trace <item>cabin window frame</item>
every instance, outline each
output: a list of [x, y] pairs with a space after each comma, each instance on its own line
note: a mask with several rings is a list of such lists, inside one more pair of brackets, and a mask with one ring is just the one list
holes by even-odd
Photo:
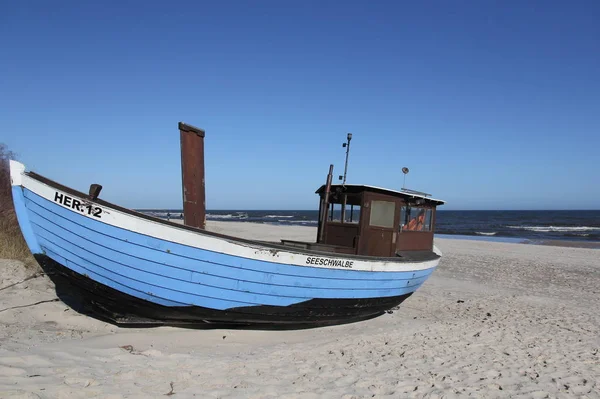
[[[384, 199], [374, 199], [370, 201], [369, 209], [369, 227], [376, 228], [390, 229], [394, 229], [396, 216], [397, 202]], [[376, 208], [382, 209], [377, 206], [380, 203], [385, 203], [388, 209], [384, 210], [383, 214], [375, 215], [378, 220], [376, 221], [379, 222], [382, 218], [390, 221], [389, 223], [381, 224], [374, 224], [374, 212], [377, 212]], [[392, 211], [391, 218], [389, 213], [390, 209]]]
[[[337, 199], [328, 203], [327, 208], [327, 214], [326, 223], [341, 224], [348, 224], [353, 226], [361, 224], [361, 215], [363, 211], [363, 206], [362, 195], [353, 195], [352, 200], [346, 201]], [[341, 218], [343, 214], [345, 218]], [[343, 207], [345, 202], [345, 208]]]
[[[341, 204], [340, 204], [336, 202], [331, 202], [328, 217], [328, 222], [333, 223], [341, 223]], [[335, 218], [336, 206], [338, 206], [339, 204], [338, 214], [339, 212], [340, 218]]]
[[[434, 208], [423, 206], [411, 206], [404, 204], [400, 206], [400, 222], [398, 228], [399, 232], [433, 233], [433, 228]], [[417, 229], [419, 225], [418, 220], [421, 211], [424, 211], [424, 216], [421, 228]], [[403, 228], [406, 226], [415, 221], [415, 228]], [[409, 217], [414, 213], [416, 215], [412, 218]], [[412, 211], [416, 209], [416, 213]], [[405, 211], [408, 210], [408, 213]]]
[[343, 221], [341, 221], [345, 224], [356, 225], [360, 224], [360, 216], [362, 211], [362, 207], [360, 205], [346, 204], [345, 213], [345, 217]]

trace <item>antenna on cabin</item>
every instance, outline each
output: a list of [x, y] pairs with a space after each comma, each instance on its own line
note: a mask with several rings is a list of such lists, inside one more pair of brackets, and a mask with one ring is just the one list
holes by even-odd
[[343, 148], [346, 148], [346, 156], [344, 174], [343, 176], [339, 175], [339, 180], [343, 180], [341, 185], [345, 185], [347, 172], [348, 160], [350, 146], [350, 142], [352, 138], [352, 133], [348, 133], [347, 136], [347, 143], [343, 143]]
[[406, 176], [409, 172], [409, 169], [407, 167], [403, 167], [402, 170], [402, 171], [404, 175], [403, 185], [402, 189], [404, 190], [405, 188], [405, 184]]

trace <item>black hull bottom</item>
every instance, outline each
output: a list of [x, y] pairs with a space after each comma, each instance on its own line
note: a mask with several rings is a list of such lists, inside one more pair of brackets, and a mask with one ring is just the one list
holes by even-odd
[[412, 294], [406, 294], [401, 296], [363, 299], [313, 299], [302, 303], [284, 307], [276, 306], [259, 306], [216, 310], [197, 306], [171, 307], [160, 305], [134, 297], [102, 284], [98, 283], [87, 277], [73, 271], [44, 255], [35, 255], [36, 259], [42, 268], [54, 282], [58, 296], [68, 305], [80, 312], [120, 325], [138, 326], [143, 325], [158, 325], [219, 326], [268, 326], [288, 328], [299, 328], [348, 323], [375, 317], [398, 305]]

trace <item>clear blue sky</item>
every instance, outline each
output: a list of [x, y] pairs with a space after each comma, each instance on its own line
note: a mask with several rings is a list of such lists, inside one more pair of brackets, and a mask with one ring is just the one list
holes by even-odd
[[178, 120], [205, 128], [207, 203], [208, 209], [317, 209], [315, 189], [324, 182], [330, 162], [335, 164], [335, 176], [343, 172], [345, 133], [353, 132], [348, 181], [399, 189], [402, 185], [402, 165], [410, 168], [406, 186], [429, 192], [449, 202], [443, 209], [600, 209], [600, 1], [461, 1], [398, 1], [238, 1], [146, 1], [0, 2], [0, 142], [6, 143], [30, 169], [86, 192], [90, 183], [102, 183], [104, 198], [132, 208], [181, 208], [181, 195]]

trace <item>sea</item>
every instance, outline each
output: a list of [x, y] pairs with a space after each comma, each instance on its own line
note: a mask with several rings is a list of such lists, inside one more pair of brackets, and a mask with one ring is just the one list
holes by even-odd
[[[562, 211], [558, 210], [522, 211], [456, 211], [438, 210], [436, 214], [436, 224], [435, 229], [436, 235], [486, 240], [491, 241], [517, 242], [525, 240], [535, 241], [552, 240], [562, 240], [600, 242], [600, 210], [572, 210]], [[278, 225], [307, 226], [317, 226], [318, 220], [318, 211], [314, 210], [213, 210], [207, 212], [207, 220], [260, 223]], [[176, 219], [182, 218], [182, 209], [145, 209], [139, 211], [156, 217]], [[355, 221], [358, 215], [354, 214]]]

